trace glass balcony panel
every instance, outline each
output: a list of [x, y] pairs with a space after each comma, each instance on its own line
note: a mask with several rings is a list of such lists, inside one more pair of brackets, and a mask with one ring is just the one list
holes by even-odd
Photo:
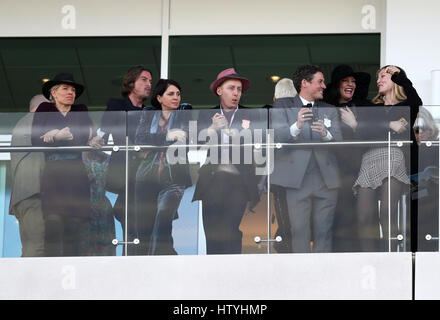
[[[292, 200], [291, 189], [303, 190], [305, 188], [292, 186], [302, 164], [296, 157], [314, 153], [315, 167], [326, 166], [326, 171], [320, 170], [317, 179], [326, 187], [338, 184], [338, 177], [331, 175], [330, 167], [336, 162], [339, 181], [331, 222], [331, 252], [364, 251], [410, 251], [411, 192], [416, 190], [419, 201], [419, 216], [423, 217], [425, 208], [437, 212], [438, 201], [433, 198], [422, 198], [425, 186], [419, 183], [417, 190], [409, 183], [415, 179], [425, 177], [420, 173], [435, 171], [427, 162], [437, 163], [438, 144], [419, 143], [419, 175], [410, 175], [410, 145], [411, 131], [403, 119], [409, 118], [409, 109], [393, 107], [405, 130], [401, 134], [385, 129], [379, 115], [385, 107], [359, 107], [356, 112], [359, 122], [356, 130], [351, 137], [341, 121], [330, 119], [331, 110], [320, 109], [325, 128], [336, 130], [334, 137], [341, 137], [340, 141], [292, 140], [289, 115], [292, 109], [270, 109], [270, 129], [266, 131], [268, 110], [263, 108], [239, 110], [232, 120], [234, 126], [212, 131], [213, 118], [222, 114], [215, 110], [180, 110], [174, 112], [184, 134], [160, 135], [162, 140], [155, 139], [153, 120], [161, 116], [159, 111], [119, 112], [90, 112], [81, 116], [89, 120], [71, 129], [77, 137], [85, 137], [81, 143], [77, 140], [54, 144], [44, 143], [45, 126], [33, 132], [34, 145], [13, 142], [9, 148], [10, 138], [20, 136], [21, 131], [13, 130], [18, 121], [29, 114], [10, 114], [2, 126], [3, 145], [7, 148], [2, 155], [1, 169], [5, 202], [9, 204], [13, 188], [17, 180], [10, 159], [20, 154], [43, 154], [50, 166], [42, 169], [42, 188], [46, 194], [60, 194], [59, 201], [52, 197], [42, 197], [41, 205], [48, 208], [43, 215], [44, 235], [43, 256], [68, 255], [177, 254], [295, 252], [292, 228], [297, 217], [291, 214], [289, 204]], [[142, 228], [137, 226], [147, 210], [152, 218], [149, 226], [154, 229], [158, 216], [158, 206], [162, 197], [160, 183], [148, 183], [141, 177], [144, 172], [159, 172], [164, 158], [169, 178], [175, 178], [170, 167], [181, 166], [187, 179], [165, 197], [164, 205], [173, 204], [177, 213], [171, 217], [171, 224], [157, 230], [172, 230], [166, 241], [156, 241], [158, 247], [168, 242], [168, 250], [151, 249], [151, 238], [164, 236], [162, 231], [142, 238]], [[19, 256], [23, 255], [19, 217], [2, 212], [2, 256]], [[362, 186], [362, 177], [374, 178], [377, 162], [367, 164], [372, 152], [383, 163], [379, 186]], [[306, 252], [319, 252], [319, 231], [310, 227], [310, 236], [307, 240]], [[90, 132], [101, 134], [106, 143], [101, 150], [92, 150], [87, 144]], [[419, 220], [419, 245], [422, 249], [423, 225], [431, 225], [430, 236], [436, 238], [436, 218], [427, 222]], [[227, 220], [227, 207], [236, 201], [241, 205], [236, 221]], [[52, 119], [55, 115], [39, 113], [39, 119]], [[144, 113], [152, 120], [146, 126], [141, 120]], [[77, 181], [84, 182], [87, 176], [87, 188], [76, 186]], [[328, 155], [328, 161], [320, 161], [322, 154]], [[367, 122], [373, 115], [379, 119], [375, 122]], [[125, 187], [129, 200], [125, 207]], [[303, 176], [311, 172], [308, 164]], [[174, 203], [166, 200], [175, 194]], [[64, 229], [68, 219], [72, 225]], [[91, 205], [90, 210], [82, 210], [87, 205]], [[184, 138], [180, 144], [177, 140], [180, 136]], [[388, 184], [388, 172], [392, 178]], [[106, 229], [100, 228], [107, 222]], [[60, 235], [60, 230], [68, 232]]]
[[218, 109], [200, 110], [198, 115], [197, 128], [198, 133], [197, 140], [200, 146], [197, 152], [205, 157], [198, 172], [195, 194], [195, 199], [200, 200], [203, 224], [206, 241], [206, 254], [213, 254], [268, 253], [272, 238], [268, 233], [269, 218], [267, 214], [267, 154], [265, 145], [267, 128], [267, 108], [245, 108], [229, 112]]
[[129, 242], [137, 241], [129, 244], [128, 255], [156, 255], [199, 254], [199, 212], [198, 203], [192, 201], [192, 195], [194, 191], [193, 173], [195, 165], [189, 162], [188, 146], [190, 123], [194, 116], [192, 110], [180, 110], [163, 113], [159, 110], [144, 110], [139, 113], [129, 112], [128, 118], [136, 117], [138, 121], [132, 121], [133, 126], [128, 129], [134, 132], [134, 139], [129, 148], [129, 167], [133, 174], [133, 209], [128, 216], [128, 228]]
[[[286, 222], [283, 240], [288, 251], [301, 253], [308, 252], [409, 251], [409, 229], [410, 153], [409, 144], [410, 136], [408, 108], [393, 107], [392, 114], [388, 115], [389, 110], [384, 107], [357, 107], [352, 110], [358, 125], [351, 127], [348, 123], [341, 120], [341, 111], [333, 107], [313, 107], [308, 121], [298, 121], [298, 116], [302, 103], [296, 101], [288, 108], [274, 108], [270, 110], [271, 128], [274, 132], [275, 152], [274, 168], [270, 178], [271, 187], [283, 191], [285, 198], [279, 199], [285, 208], [278, 213]], [[400, 133], [390, 130], [388, 117], [401, 122]], [[314, 128], [310, 124], [313, 118], [316, 122]], [[387, 236], [391, 228], [391, 237]]]
[[[9, 206], [11, 216], [7, 216], [5, 211], [2, 220], [6, 222], [2, 256], [70, 256], [115, 255], [117, 249], [112, 242], [116, 237], [115, 222], [112, 207], [112, 195], [106, 192], [106, 173], [108, 168], [112, 146], [105, 146], [100, 149], [94, 149], [89, 146], [90, 137], [101, 127], [101, 132], [108, 132], [103, 138], [113, 144], [112, 137], [107, 134], [121, 129], [118, 124], [117, 130], [110, 125], [106, 126], [101, 124], [102, 112], [75, 112], [71, 111], [64, 116], [58, 112], [41, 112], [21, 114], [10, 114], [10, 125], [2, 127], [3, 132], [10, 132], [5, 137], [10, 153], [3, 153], [6, 161], [3, 165], [9, 172], [11, 179], [4, 182], [5, 200]], [[125, 113], [112, 114], [122, 119], [122, 126], [125, 126]], [[15, 225], [9, 222], [15, 219]]]
[[[213, 118], [221, 115], [221, 110], [179, 110], [168, 113], [160, 111], [144, 110], [136, 132], [135, 144], [132, 148], [142, 160], [137, 166], [135, 189], [135, 228], [140, 242], [136, 254], [166, 255], [171, 254], [230, 254], [267, 252], [267, 198], [264, 193], [265, 187], [265, 156], [264, 144], [267, 125], [267, 109], [240, 109], [233, 116], [232, 125], [213, 130]], [[255, 237], [259, 237], [261, 241], [255, 242]]]
[[414, 126], [415, 137], [418, 145], [418, 171], [413, 176], [415, 186], [413, 196], [418, 202], [417, 229], [417, 251], [439, 251], [439, 189], [438, 185], [439, 169], [439, 130], [438, 124], [440, 120], [440, 110], [439, 106], [424, 106], [419, 109], [418, 117]]

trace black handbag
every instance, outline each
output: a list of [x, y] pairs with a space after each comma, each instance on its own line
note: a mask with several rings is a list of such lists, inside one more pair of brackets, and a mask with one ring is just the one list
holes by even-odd
[[[126, 155], [124, 151], [117, 152], [113, 152], [109, 163], [108, 170], [106, 175], [105, 190], [117, 194], [122, 194], [125, 192], [126, 170]], [[141, 159], [134, 153], [130, 153], [128, 159], [128, 181], [129, 185], [133, 184], [135, 180], [137, 170], [139, 166]]]

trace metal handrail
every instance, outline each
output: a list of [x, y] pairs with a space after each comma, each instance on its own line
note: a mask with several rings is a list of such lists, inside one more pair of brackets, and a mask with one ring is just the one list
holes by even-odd
[[432, 145], [438, 145], [440, 144], [439, 140], [424, 140], [419, 142], [422, 144], [426, 144], [428, 147]]
[[399, 146], [413, 144], [414, 141], [396, 140], [391, 142], [385, 141], [352, 141], [330, 142], [318, 142], [296, 143], [283, 143], [279, 142], [267, 143], [244, 143], [236, 144], [232, 143], [214, 144], [176, 144], [160, 146], [154, 145], [133, 145], [129, 146], [123, 145], [105, 145], [100, 148], [96, 148], [89, 146], [74, 146], [52, 147], [26, 146], [0, 146], [0, 152], [23, 152], [30, 151], [41, 152], [59, 150], [90, 151], [96, 150], [109, 151], [120, 151], [124, 150], [133, 151], [138, 151], [141, 149], [147, 149], [168, 148], [171, 146], [180, 148], [217, 147], [255, 147], [259, 148], [266, 147], [280, 148], [284, 146], [308, 147], [315, 146], [324, 146], [329, 147], [345, 145], [358, 146], [363, 146], [368, 145], [372, 146], [377, 145], [387, 145], [389, 144]]

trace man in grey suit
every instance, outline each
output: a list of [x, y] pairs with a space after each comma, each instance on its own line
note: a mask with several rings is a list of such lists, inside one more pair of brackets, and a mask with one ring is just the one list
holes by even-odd
[[[283, 147], [275, 153], [275, 162], [271, 183], [279, 185], [285, 188], [291, 226], [292, 252], [332, 252], [332, 227], [338, 189], [340, 185], [339, 174], [336, 157], [331, 148], [321, 145], [300, 146], [292, 145]], [[282, 143], [308, 143], [338, 141], [342, 140], [337, 111], [334, 106], [321, 102], [325, 86], [323, 74], [317, 66], [306, 65], [298, 68], [292, 78], [295, 87], [299, 94], [293, 98], [281, 98], [276, 100], [271, 115], [272, 123], [275, 133], [275, 142]]]
[[[19, 228], [22, 247], [22, 257], [33, 257], [44, 256], [44, 222], [41, 204], [40, 189], [40, 179], [44, 168], [45, 160], [44, 154], [40, 152], [11, 152], [11, 167], [13, 178], [13, 183], [9, 211], [10, 215], [15, 215], [19, 222]], [[30, 102], [30, 112], [18, 121], [12, 132], [11, 146], [31, 146], [31, 131], [34, 113], [38, 106], [43, 102], [50, 102], [41, 94], [33, 97]]]

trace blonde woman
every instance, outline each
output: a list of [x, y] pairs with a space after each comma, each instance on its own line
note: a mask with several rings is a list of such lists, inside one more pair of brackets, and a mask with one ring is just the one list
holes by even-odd
[[422, 141], [438, 141], [439, 134], [439, 130], [430, 111], [423, 107], [421, 107], [413, 127], [419, 151], [418, 170], [417, 174], [411, 176], [413, 183], [417, 185], [417, 197], [418, 201], [417, 212], [417, 228], [418, 234], [417, 251], [439, 251], [439, 246], [438, 241], [435, 241], [426, 239], [426, 235], [437, 235], [439, 232], [438, 228], [439, 224], [438, 219], [439, 205], [439, 151], [438, 147], [433, 146], [428, 146]]
[[416, 120], [413, 127], [414, 132], [417, 144], [420, 146], [422, 141], [437, 140], [439, 135], [439, 130], [431, 113], [424, 107], [420, 107]]
[[[81, 151], [55, 149], [45, 153], [46, 163], [41, 182], [42, 206], [45, 225], [45, 256], [75, 256], [80, 255], [80, 243], [85, 240], [81, 237], [81, 231], [89, 221], [91, 212], [90, 201], [90, 187], [88, 177], [81, 158]], [[84, 90], [82, 85], [74, 81], [72, 74], [59, 74], [42, 86], [43, 95], [51, 102], [40, 104], [35, 113], [32, 128], [32, 142], [33, 146], [56, 147], [81, 146], [88, 146], [92, 124], [85, 105], [79, 104], [74, 104], [75, 99], [79, 97]]]
[[[390, 154], [390, 168], [388, 164], [388, 147], [375, 147], [368, 150], [363, 156], [359, 175], [354, 185], [357, 194], [358, 228], [362, 251], [389, 251], [388, 205], [391, 209], [391, 235], [396, 237], [396, 225], [398, 202], [402, 194], [404, 185], [409, 185], [410, 181], [404, 155], [400, 147], [392, 147]], [[365, 114], [364, 120], [358, 129], [361, 140], [384, 141], [388, 140], [388, 132], [391, 132], [392, 140], [408, 140], [411, 134], [411, 119], [415, 119], [414, 115], [422, 102], [411, 82], [407, 77], [403, 69], [395, 66], [388, 65], [380, 69], [377, 74], [377, 80], [378, 94], [373, 100], [376, 106], [381, 106], [381, 108], [375, 108]], [[379, 222], [382, 228], [382, 237], [380, 237]], [[410, 112], [405, 108], [398, 107], [409, 106]], [[380, 200], [380, 207], [378, 212], [378, 200]], [[389, 186], [391, 191], [390, 198], [388, 192]], [[388, 178], [389, 170], [391, 178]]]

